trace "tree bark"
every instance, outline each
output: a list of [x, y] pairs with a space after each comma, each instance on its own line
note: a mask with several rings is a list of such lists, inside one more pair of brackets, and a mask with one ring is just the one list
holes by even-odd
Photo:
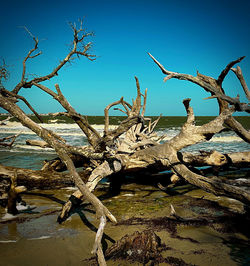
[[[25, 186], [28, 190], [37, 189], [53, 189], [65, 187], [70, 186], [75, 186], [69, 173], [60, 173], [53, 171], [33, 170], [7, 166], [0, 165], [0, 177], [7, 179], [11, 179], [15, 172], [17, 176], [16, 178], [18, 186]], [[85, 170], [79, 173], [79, 174], [84, 181], [86, 181], [90, 173], [90, 172]]]

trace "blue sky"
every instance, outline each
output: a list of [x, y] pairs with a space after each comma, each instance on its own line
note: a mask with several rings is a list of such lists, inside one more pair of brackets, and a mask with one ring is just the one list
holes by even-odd
[[[5, 59], [10, 71], [10, 79], [5, 84], [6, 88], [11, 89], [17, 84], [21, 77], [22, 61], [29, 49], [33, 47], [32, 39], [21, 26], [25, 26], [40, 40], [39, 47], [43, 54], [27, 64], [27, 70], [28, 74], [44, 75], [51, 71], [67, 54], [72, 37], [72, 32], [68, 24], [84, 17], [86, 29], [94, 32], [92, 53], [98, 56], [95, 62], [88, 61], [85, 57], [74, 61], [73, 65], [68, 65], [61, 70], [58, 77], [45, 84], [54, 90], [54, 84], [59, 83], [61, 90], [78, 112], [87, 115], [103, 115], [103, 110], [107, 104], [117, 100], [123, 95], [128, 102], [135, 96], [136, 90], [134, 76], [138, 76], [142, 89], [148, 88], [148, 96], [147, 115], [157, 115], [161, 113], [166, 116], [179, 115], [186, 115], [181, 101], [188, 97], [192, 99], [191, 103], [196, 115], [217, 115], [218, 111], [216, 100], [202, 100], [209, 95], [201, 88], [185, 81], [171, 80], [163, 82], [164, 76], [148, 56], [147, 51], [152, 54], [169, 70], [195, 75], [197, 70], [201, 73], [215, 77], [219, 75], [222, 69], [231, 61], [243, 55], [247, 56], [240, 65], [248, 85], [250, 81], [250, 1], [246, 0], [189, 1], [147, 0], [108, 1], [86, 0], [81, 1], [25, 0], [10, 0], [1, 3], [0, 32], [1, 36], [0, 49], [0, 57]], [[54, 112], [62, 110], [55, 101], [35, 88], [21, 90], [21, 94], [27, 98], [40, 113]], [[235, 97], [239, 92], [242, 100], [246, 101], [239, 83], [232, 72], [223, 84], [228, 95]], [[112, 115], [120, 115], [119, 111], [111, 111]]]

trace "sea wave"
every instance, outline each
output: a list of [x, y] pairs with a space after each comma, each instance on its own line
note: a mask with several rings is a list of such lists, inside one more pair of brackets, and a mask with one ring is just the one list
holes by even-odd
[[50, 148], [43, 148], [38, 146], [24, 145], [16, 144], [18, 145], [14, 145], [14, 148], [17, 149], [33, 150], [34, 150], [38, 151], [36, 150], [47, 151], [51, 151], [54, 149]]
[[0, 240], [0, 243], [15, 243], [19, 240]]
[[[40, 126], [46, 129], [51, 130], [63, 136], [72, 135], [70, 134], [77, 135], [81, 135], [83, 134], [81, 130], [77, 124], [66, 124], [61, 123], [47, 124], [43, 123], [45, 124], [37, 124]], [[36, 134], [28, 128], [24, 126], [19, 122], [7, 122], [6, 125], [1, 126], [0, 129], [0, 134], [15, 134], [19, 133], [27, 135], [27, 134], [34, 135]], [[92, 127], [100, 133], [102, 133], [104, 129], [104, 125], [99, 125], [93, 124]], [[114, 125], [110, 125], [109, 128], [112, 130], [118, 127]]]
[[39, 240], [48, 239], [52, 237], [48, 235], [44, 235], [46, 236], [42, 236], [33, 238], [29, 238], [28, 240]]
[[[26, 145], [26, 139], [39, 139], [39, 137], [33, 132], [29, 129], [25, 127], [19, 122], [9, 122], [5, 125], [0, 127], [0, 137], [5, 137], [11, 135], [16, 134], [20, 132], [20, 136], [16, 140], [12, 149], [12, 151], [17, 152], [21, 151], [32, 152], [43, 152], [48, 153], [55, 152], [50, 148], [42, 148], [35, 146]], [[62, 137], [66, 140], [68, 144], [78, 146], [87, 145], [87, 139], [84, 135], [80, 128], [75, 124], [57, 123], [52, 124], [38, 124], [41, 126], [48, 129], [52, 130]], [[243, 144], [244, 146], [244, 151], [246, 148], [246, 143], [232, 131], [220, 133], [215, 135], [211, 140], [203, 142], [203, 144], [211, 149], [219, 148], [218, 147], [220, 144], [227, 143], [227, 149], [233, 146], [233, 150], [235, 150], [238, 144], [240, 151]], [[167, 141], [177, 135], [180, 131], [181, 127], [172, 127], [168, 128], [156, 130], [156, 133], [160, 136], [164, 136], [163, 142]], [[104, 125], [98, 125], [94, 124], [93, 127], [101, 133], [103, 132]], [[111, 125], [110, 128], [113, 129], [118, 126]], [[5, 148], [0, 148], [1, 150]], [[249, 150], [249, 144], [248, 147]]]
[[211, 142], [243, 142], [243, 141], [240, 137], [236, 136], [215, 136], [210, 140], [208, 141]]

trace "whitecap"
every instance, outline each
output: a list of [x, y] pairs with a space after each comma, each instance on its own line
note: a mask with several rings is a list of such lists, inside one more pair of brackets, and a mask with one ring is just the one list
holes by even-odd
[[17, 242], [17, 240], [0, 240], [0, 243], [13, 243]]
[[32, 238], [27, 239], [29, 240], [41, 240], [51, 238], [51, 236], [40, 236], [42, 237]]
[[241, 142], [243, 141], [240, 137], [234, 136], [215, 136], [209, 141], [212, 142]]

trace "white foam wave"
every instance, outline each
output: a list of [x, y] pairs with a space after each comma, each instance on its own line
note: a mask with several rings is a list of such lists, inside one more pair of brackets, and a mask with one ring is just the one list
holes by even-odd
[[[72, 124], [68, 123], [50, 123], [52, 124], [44, 123], [40, 123], [37, 125], [41, 125], [39, 126], [47, 128], [49, 127], [54, 128], [70, 128], [74, 129], [75, 128], [79, 128], [77, 124], [73, 123]], [[1, 126], [1, 128], [27, 128], [24, 126], [19, 122], [6, 122], [8, 123], [4, 126]], [[104, 128], [104, 124], [92, 124], [91, 126], [95, 128], [96, 129], [102, 129]], [[109, 125], [110, 129], [113, 129], [117, 127], [116, 125]]]
[[18, 145], [13, 146], [17, 149], [21, 149], [30, 150], [36, 150], [49, 151], [53, 151], [53, 149], [51, 148], [43, 148], [38, 146], [24, 145], [16, 144]]
[[234, 136], [216, 136], [212, 138], [209, 142], [241, 142], [243, 141], [240, 137]]
[[27, 239], [29, 240], [41, 240], [51, 238], [51, 236], [40, 236], [42, 237], [32, 238]]
[[[58, 123], [48, 124], [44, 124], [39, 124], [39, 126], [40, 126], [47, 129], [53, 130], [61, 135], [69, 135], [71, 134], [82, 135], [81, 131], [78, 126], [77, 124]], [[36, 134], [29, 129], [25, 127], [19, 122], [8, 122], [7, 125], [3, 126], [0, 127], [0, 133], [3, 133], [14, 134], [17, 132], [22, 131], [22, 134]], [[92, 127], [99, 132], [103, 132], [104, 128], [104, 125], [99, 125], [93, 124]], [[110, 125], [109, 128], [112, 130], [118, 127], [114, 125]], [[60, 132], [62, 131], [68, 131], [66, 132]], [[80, 132], [75, 132], [78, 131]]]
[[0, 243], [13, 243], [17, 242], [17, 240], [0, 240]]

